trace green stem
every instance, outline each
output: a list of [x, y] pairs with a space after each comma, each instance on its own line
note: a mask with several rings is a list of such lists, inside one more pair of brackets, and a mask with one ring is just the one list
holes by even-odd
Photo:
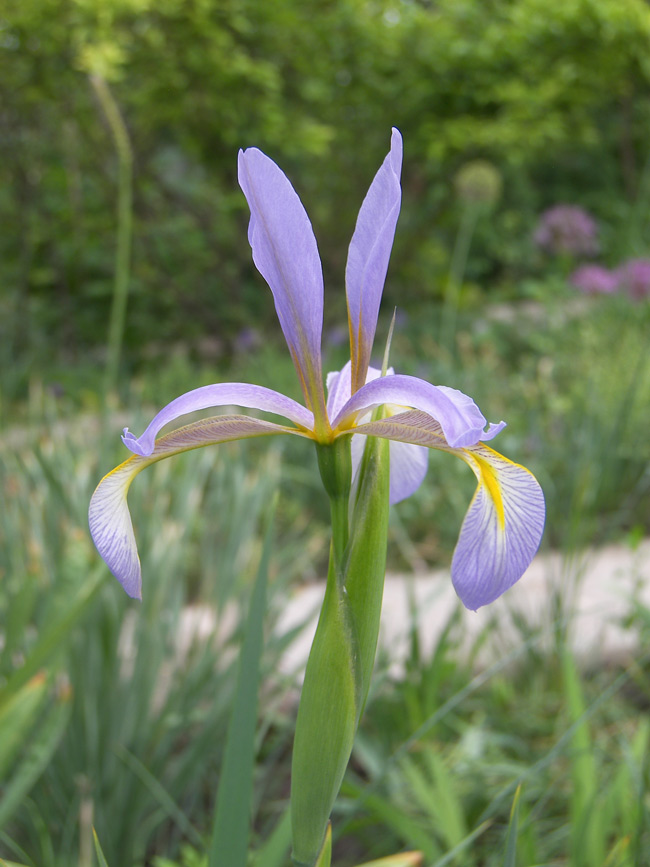
[[334, 562], [337, 575], [341, 575], [346, 551], [349, 539], [349, 504], [351, 484], [351, 437], [338, 437], [332, 444], [324, 445], [316, 444], [319, 467], [324, 486], [330, 500], [332, 527], [332, 539]]
[[454, 344], [461, 289], [472, 239], [479, 214], [479, 209], [474, 205], [467, 205], [463, 212], [453, 251], [445, 294], [441, 323], [440, 344], [446, 348], [451, 354]]
[[127, 129], [117, 104], [106, 81], [100, 75], [92, 74], [90, 80], [104, 113], [114, 141], [118, 160], [117, 228], [113, 296], [110, 318], [107, 345], [107, 357], [104, 384], [105, 399], [116, 386], [124, 332], [129, 284], [132, 232], [132, 172], [133, 156]]

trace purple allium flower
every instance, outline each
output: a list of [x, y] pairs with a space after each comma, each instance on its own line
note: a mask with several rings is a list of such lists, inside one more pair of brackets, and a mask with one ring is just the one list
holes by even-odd
[[534, 242], [543, 250], [554, 255], [569, 254], [575, 256], [585, 256], [592, 255], [598, 252], [599, 246], [597, 237], [598, 229], [596, 222], [585, 210], [577, 206], [567, 205], [557, 205], [545, 211], [541, 216], [533, 236]]
[[619, 284], [619, 279], [616, 273], [602, 266], [593, 264], [587, 264], [581, 266], [574, 271], [569, 280], [572, 285], [583, 293], [592, 295], [603, 294], [611, 294], [617, 291]]
[[635, 300], [640, 300], [650, 296], [650, 259], [633, 259], [624, 263], [617, 271], [618, 283], [619, 288], [625, 290], [630, 297]]
[[234, 344], [235, 350], [239, 353], [245, 354], [260, 346], [262, 342], [262, 338], [258, 330], [252, 327], [247, 326], [240, 330], [235, 339]]
[[342, 325], [337, 325], [329, 329], [327, 333], [327, 342], [330, 346], [335, 347], [341, 346], [349, 340], [349, 329]]

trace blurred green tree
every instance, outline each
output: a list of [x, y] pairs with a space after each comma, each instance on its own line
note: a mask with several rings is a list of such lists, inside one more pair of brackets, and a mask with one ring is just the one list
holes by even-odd
[[406, 142], [405, 202], [386, 299], [405, 307], [442, 292], [461, 207], [454, 194], [453, 176], [468, 159], [490, 159], [505, 179], [503, 198], [490, 220], [478, 224], [466, 275], [482, 285], [517, 280], [530, 266], [529, 233], [538, 209], [560, 200], [585, 204], [606, 222], [615, 223], [638, 192], [650, 130], [650, 8], [644, 0], [391, 0], [304, 3], [299, 0], [156, 0], [7, 0], [0, 16], [0, 220], [0, 299], [6, 355], [45, 358], [103, 347], [112, 286], [115, 236], [116, 161], [111, 139], [87, 78], [90, 69], [106, 77], [128, 125], [134, 152], [134, 247], [126, 343], [135, 361], [144, 347], [169, 339], [197, 342], [210, 333], [223, 348], [247, 322], [264, 323], [272, 308], [252, 270], [246, 242], [244, 202], [236, 186], [235, 150], [256, 143], [304, 181], [300, 191], [313, 213], [329, 283], [342, 280], [347, 239], [372, 166], [384, 151], [390, 124], [400, 126]]

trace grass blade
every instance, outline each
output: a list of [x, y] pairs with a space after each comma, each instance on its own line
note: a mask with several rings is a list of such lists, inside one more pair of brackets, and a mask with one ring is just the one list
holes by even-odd
[[421, 867], [423, 860], [422, 852], [412, 851], [385, 857], [358, 865], [358, 867]]
[[202, 839], [186, 815], [159, 781], [138, 758], [121, 745], [117, 745], [115, 749], [116, 753], [141, 781], [169, 818], [173, 820], [188, 838], [198, 845], [202, 845]]
[[93, 837], [95, 850], [98, 862], [100, 867], [108, 867], [106, 859], [104, 855], [96, 832], [93, 827]]
[[71, 709], [70, 694], [64, 693], [33, 738], [21, 760], [19, 767], [5, 788], [0, 801], [0, 827], [4, 826], [14, 811], [21, 803], [26, 795], [47, 766], [59, 742], [69, 718]]
[[42, 666], [46, 667], [55, 653], [64, 644], [64, 640], [69, 634], [74, 626], [81, 618], [97, 594], [106, 579], [106, 570], [102, 567], [93, 572], [92, 576], [84, 584], [80, 590], [77, 597], [67, 609], [64, 614], [49, 627], [45, 629], [32, 649], [24, 664], [17, 669], [0, 691], [0, 706], [4, 703], [37, 673]]
[[284, 867], [287, 861], [288, 852], [291, 842], [291, 817], [290, 810], [288, 806], [270, 837], [263, 846], [256, 854], [254, 861], [255, 867]]
[[251, 818], [250, 813], [251, 807], [254, 761], [254, 745], [260, 672], [260, 661], [263, 645], [263, 624], [266, 605], [266, 593], [271, 542], [272, 519], [270, 515], [259, 567], [251, 598], [248, 618], [240, 657], [234, 701], [226, 742], [222, 772], [217, 795], [213, 834], [210, 848], [209, 867], [246, 867]]
[[504, 863], [504, 867], [516, 867], [516, 852], [518, 832], [519, 810], [519, 802], [521, 790], [521, 786], [517, 786], [512, 806], [506, 841], [506, 845]]
[[484, 822], [476, 828], [451, 850], [433, 864], [432, 867], [445, 867], [456, 859], [456, 856], [466, 849], [473, 841], [479, 837], [493, 824], [489, 820]]
[[330, 867], [331, 863], [332, 847], [332, 840], [331, 823], [329, 823], [327, 827], [325, 838], [321, 852], [314, 867]]

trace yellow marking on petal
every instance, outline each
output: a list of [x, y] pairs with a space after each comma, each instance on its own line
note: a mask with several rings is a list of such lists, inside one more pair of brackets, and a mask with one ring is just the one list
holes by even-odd
[[133, 455], [107, 473], [101, 480], [99, 485], [112, 476], [126, 469], [129, 464], [137, 464], [130, 469], [130, 476], [126, 484], [126, 491], [135, 476], [143, 469], [159, 459], [152, 459], [148, 457], [132, 454]]
[[505, 528], [505, 514], [502, 494], [499, 482], [496, 473], [489, 463], [484, 458], [472, 453], [472, 457], [479, 467], [481, 483], [484, 484], [494, 504], [499, 525], [502, 530]]

